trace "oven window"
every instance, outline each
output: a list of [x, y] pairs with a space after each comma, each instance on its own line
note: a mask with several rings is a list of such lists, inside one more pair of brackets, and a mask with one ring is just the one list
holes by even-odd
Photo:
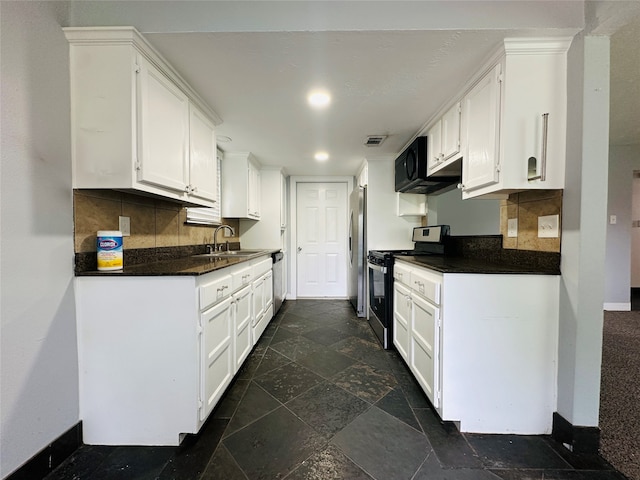
[[385, 274], [378, 270], [369, 267], [369, 295], [370, 307], [372, 310], [380, 320], [384, 321], [385, 303], [385, 287], [384, 283], [385, 279]]

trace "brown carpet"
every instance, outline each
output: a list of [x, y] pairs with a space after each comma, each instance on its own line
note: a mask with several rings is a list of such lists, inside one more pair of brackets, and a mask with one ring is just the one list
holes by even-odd
[[640, 311], [628, 312], [605, 312], [604, 319], [602, 371], [600, 405], [601, 455], [617, 469], [632, 480], [640, 480]]

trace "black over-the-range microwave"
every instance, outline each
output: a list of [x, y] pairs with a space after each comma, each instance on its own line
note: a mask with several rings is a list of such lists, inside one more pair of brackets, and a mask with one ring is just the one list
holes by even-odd
[[405, 193], [428, 194], [441, 193], [455, 187], [460, 181], [460, 176], [438, 176], [432, 177], [427, 175], [428, 158], [427, 147], [427, 136], [419, 136], [395, 159], [395, 191]]

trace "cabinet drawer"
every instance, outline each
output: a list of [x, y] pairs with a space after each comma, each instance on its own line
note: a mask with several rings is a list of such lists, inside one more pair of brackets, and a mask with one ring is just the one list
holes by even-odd
[[245, 285], [250, 284], [255, 277], [253, 275], [253, 269], [249, 264], [248, 266], [236, 269], [232, 274], [232, 278], [233, 290], [235, 291]]
[[271, 257], [258, 261], [253, 267], [253, 278], [257, 278], [270, 270], [272, 266], [272, 261]]
[[416, 292], [436, 305], [440, 304], [441, 277], [437, 275], [421, 269], [415, 269], [411, 271], [411, 288]]
[[200, 311], [204, 310], [210, 306], [231, 294], [233, 290], [232, 285], [232, 275], [225, 275], [218, 277], [216, 274], [216, 278], [206, 281], [200, 285], [199, 293], [200, 297]]
[[396, 281], [408, 286], [412, 286], [410, 278], [411, 276], [411, 269], [403, 264], [395, 262], [394, 265], [394, 272], [393, 276]]

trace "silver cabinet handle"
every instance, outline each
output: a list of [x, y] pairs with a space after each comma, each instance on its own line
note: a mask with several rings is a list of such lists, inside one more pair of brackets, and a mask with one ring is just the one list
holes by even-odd
[[548, 132], [548, 123], [549, 113], [542, 114], [543, 122], [542, 144], [541, 161], [541, 169], [540, 180], [545, 182], [546, 178], [546, 170], [547, 154]]

